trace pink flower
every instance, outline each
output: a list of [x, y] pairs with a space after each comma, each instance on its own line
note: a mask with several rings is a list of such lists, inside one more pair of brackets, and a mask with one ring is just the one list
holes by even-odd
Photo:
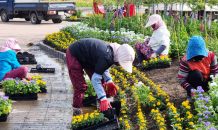
[[204, 30], [204, 26], [202, 21], [201, 30], [202, 32]]
[[115, 24], [115, 20], [113, 18], [112, 24]]
[[169, 6], [169, 16], [171, 16], [171, 8]]
[[178, 17], [176, 15], [175, 20], [176, 21], [178, 21]]
[[95, 27], [98, 27], [96, 25], [95, 23]]

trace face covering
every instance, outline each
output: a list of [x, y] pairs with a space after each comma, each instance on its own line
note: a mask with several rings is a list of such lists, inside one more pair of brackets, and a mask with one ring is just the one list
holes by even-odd
[[154, 30], [156, 26], [156, 25], [155, 23], [152, 27], [151, 25], [152, 29], [153, 30]]
[[192, 58], [194, 62], [199, 62], [203, 60], [204, 58], [204, 56], [196, 56]]

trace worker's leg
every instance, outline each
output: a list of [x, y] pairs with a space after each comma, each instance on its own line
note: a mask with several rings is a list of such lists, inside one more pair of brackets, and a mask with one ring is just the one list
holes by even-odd
[[83, 98], [84, 94], [87, 89], [87, 84], [83, 75], [84, 74], [83, 69], [83, 68], [79, 62], [72, 56], [68, 49], [66, 53], [66, 57], [68, 69], [68, 71], [70, 78], [71, 82], [72, 82], [74, 94], [73, 99], [74, 115], [74, 116], [82, 114], [82, 108], [81, 110]]
[[22, 66], [18, 68], [11, 71], [7, 72], [3, 78], [3, 80], [7, 78], [13, 78], [14, 79], [18, 77], [20, 79], [27, 78], [27, 72], [28, 70], [26, 66]]

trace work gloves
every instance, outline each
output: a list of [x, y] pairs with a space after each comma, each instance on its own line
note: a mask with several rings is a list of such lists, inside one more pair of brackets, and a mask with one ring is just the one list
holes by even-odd
[[157, 57], [158, 55], [155, 53], [153, 53], [150, 58], [151, 59], [153, 59]]
[[110, 97], [111, 96], [116, 95], [116, 91], [118, 90], [116, 86], [112, 81], [113, 80], [109, 80], [107, 83], [107, 95], [108, 93]]
[[103, 112], [107, 110], [108, 110], [108, 105], [112, 110], [112, 107], [110, 103], [105, 96], [102, 100], [101, 98], [100, 107], [100, 111]]

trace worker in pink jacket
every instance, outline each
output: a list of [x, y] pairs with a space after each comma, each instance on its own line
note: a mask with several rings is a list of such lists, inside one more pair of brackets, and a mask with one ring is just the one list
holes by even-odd
[[0, 81], [1, 81], [7, 78], [17, 78], [21, 79], [26, 78], [28, 80], [30, 80], [32, 78], [27, 76], [27, 72], [28, 70], [26, 66], [21, 66], [19, 62], [17, 60], [15, 51], [20, 51], [21, 49], [19, 45], [17, 40], [13, 38], [9, 38], [11, 39], [7, 39], [3, 45], [3, 46], [0, 47], [0, 65], [1, 63], [0, 72]]
[[170, 43], [170, 32], [169, 32], [165, 23], [162, 19], [160, 15], [156, 14], [152, 15], [151, 15], [148, 22], [145, 27], [145, 28], [151, 26], [152, 30], [154, 30], [154, 31], [151, 37], [147, 38], [144, 44], [139, 42], [136, 42], [135, 44], [135, 48], [137, 53], [137, 57], [139, 61], [139, 64], [136, 66], [141, 66], [141, 64], [143, 61], [144, 60], [148, 60], [153, 59], [159, 56], [164, 56], [168, 55]]

